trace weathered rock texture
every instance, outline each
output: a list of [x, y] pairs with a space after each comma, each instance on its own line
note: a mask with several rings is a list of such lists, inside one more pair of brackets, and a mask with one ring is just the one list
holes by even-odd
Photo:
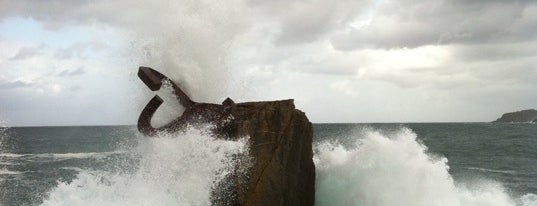
[[[148, 67], [141, 67], [138, 74], [141, 80], [153, 91], [159, 90], [164, 82], [169, 82], [179, 102], [184, 106], [185, 110], [181, 116], [162, 127], [155, 128], [151, 126], [151, 118], [163, 101], [160, 97], [156, 96], [147, 104], [140, 116], [138, 123], [138, 130], [146, 136], [154, 136], [160, 132], [177, 132], [189, 125], [212, 123], [215, 127], [212, 132], [221, 138], [234, 139], [248, 136], [250, 146], [247, 164], [238, 164], [233, 172], [220, 182], [216, 183], [211, 196], [212, 205], [268, 206], [278, 205], [309, 206], [314, 204], [315, 167], [313, 162], [312, 141], [312, 126], [304, 113], [296, 109], [292, 100], [262, 102], [234, 103], [229, 97], [222, 104], [200, 103], [193, 101], [174, 83], [162, 74]], [[236, 159], [239, 163], [243, 162], [243, 157], [237, 155]]]
[[248, 181], [237, 185], [237, 198], [235, 204], [240, 205], [250, 205], [254, 206], [267, 205], [314, 205], [315, 167], [312, 158], [312, 126], [305, 114], [294, 107], [293, 100], [283, 100], [285, 101], [241, 103], [236, 105], [236, 110], [232, 113], [235, 118], [236, 136], [248, 135], [250, 139], [250, 154], [253, 158], [253, 165], [250, 170]]
[[537, 122], [537, 110], [531, 109], [527, 110], [525, 110], [503, 114], [500, 118], [494, 121], [495, 122]]

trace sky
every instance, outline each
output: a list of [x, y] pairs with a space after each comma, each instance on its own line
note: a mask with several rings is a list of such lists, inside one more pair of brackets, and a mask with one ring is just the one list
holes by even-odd
[[[537, 107], [537, 3], [533, 0], [337, 0], [228, 0], [160, 0], [150, 1], [132, 0], [98, 1], [78, 0], [67, 1], [53, 0], [0, 0], [0, 126], [112, 125], [135, 124], [140, 111], [154, 94], [135, 77], [139, 65], [150, 66], [173, 78], [196, 101], [219, 103], [229, 96], [237, 102], [294, 98], [297, 108], [305, 112], [310, 120], [317, 123], [362, 122], [487, 122], [497, 119], [502, 113]], [[168, 98], [157, 114], [164, 122], [175, 117], [181, 113], [175, 110], [173, 99]]]

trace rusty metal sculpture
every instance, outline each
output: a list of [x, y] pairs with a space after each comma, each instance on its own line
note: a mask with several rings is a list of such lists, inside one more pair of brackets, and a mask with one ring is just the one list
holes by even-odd
[[183, 130], [189, 125], [195, 126], [210, 123], [212, 134], [218, 138], [233, 139], [240, 137], [248, 137], [249, 147], [247, 153], [239, 154], [232, 157], [237, 163], [233, 171], [220, 181], [215, 184], [211, 192], [211, 205], [242, 205], [246, 206], [261, 205], [272, 205], [277, 202], [283, 205], [298, 205], [309, 206], [314, 205], [315, 189], [315, 166], [313, 162], [312, 138], [313, 134], [311, 122], [307, 118], [305, 113], [295, 108], [293, 100], [283, 100], [275, 101], [234, 103], [231, 99], [227, 98], [222, 104], [200, 103], [194, 101], [170, 79], [164, 75], [148, 67], [140, 67], [138, 74], [139, 78], [153, 91], [157, 91], [165, 84], [170, 86], [179, 103], [185, 107], [183, 114], [164, 126], [156, 128], [151, 125], [151, 119], [163, 101], [159, 96], [155, 95], [144, 108], [138, 120], [138, 130], [146, 136], [155, 136], [162, 132], [175, 132]]
[[174, 120], [161, 127], [156, 128], [151, 125], [151, 119], [158, 108], [162, 105], [163, 101], [158, 95], [155, 95], [148, 103], [142, 111], [138, 120], [138, 130], [143, 134], [150, 137], [157, 135], [160, 132], [174, 132], [182, 130], [188, 125], [196, 125], [204, 123], [211, 123], [215, 126], [213, 130], [216, 134], [224, 134], [227, 136], [231, 134], [230, 127], [233, 118], [231, 114], [235, 107], [235, 103], [228, 97], [221, 105], [209, 103], [199, 103], [191, 100], [189, 96], [178, 86], [172, 80], [161, 73], [149, 67], [145, 67], [139, 67], [138, 76], [152, 91], [157, 91], [161, 88], [163, 84], [168, 84], [172, 87], [173, 93], [179, 102], [185, 109], [182, 115]]

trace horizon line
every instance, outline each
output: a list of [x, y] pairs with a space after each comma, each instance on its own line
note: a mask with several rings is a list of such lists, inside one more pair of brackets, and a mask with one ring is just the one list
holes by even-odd
[[[407, 122], [312, 122], [312, 124], [416, 124], [423, 123], [421, 124], [432, 123], [492, 123], [492, 121], [488, 122], [482, 121], [448, 121], [444, 122], [440, 121], [421, 122], [417, 121], [411, 121]], [[110, 124], [106, 125], [102, 124], [89, 124], [85, 125], [22, 125], [4, 126], [0, 126], [0, 128], [23, 128], [36, 127], [34, 128], [41, 127], [111, 127], [118, 126], [116, 127], [127, 126], [138, 126], [135, 124]]]

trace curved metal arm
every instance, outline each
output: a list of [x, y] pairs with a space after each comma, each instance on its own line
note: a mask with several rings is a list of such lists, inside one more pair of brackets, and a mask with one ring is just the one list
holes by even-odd
[[[145, 67], [141, 66], [143, 67], [139, 67], [138, 76], [152, 91], [156, 91], [160, 89], [164, 81], [170, 82], [174, 93], [178, 100], [185, 108], [187, 110], [193, 107], [196, 103], [189, 98], [176, 84], [167, 77], [159, 72], [149, 67]], [[157, 131], [164, 129], [163, 127], [159, 128], [154, 128], [151, 124], [151, 120], [154, 114], [163, 101], [157, 94], [149, 102], [145, 107], [139, 117], [138, 122], [138, 130], [143, 134], [147, 136], [152, 136], [156, 135]]]
[[186, 108], [192, 107], [196, 103], [190, 99], [173, 81], [164, 75], [157, 71], [149, 67], [139, 67], [138, 76], [152, 91], [156, 91], [160, 89], [164, 81], [168, 81], [171, 85], [175, 96], [177, 97], [179, 102]]
[[151, 126], [151, 120], [154, 114], [158, 108], [163, 102], [163, 100], [157, 95], [155, 95], [149, 102], [145, 107], [141, 113], [138, 120], [138, 130], [143, 134], [147, 136], [152, 136], [156, 135], [157, 129]]
[[138, 120], [138, 130], [143, 134], [147, 136], [154, 136], [160, 131], [174, 132], [184, 129], [186, 125], [191, 123], [195, 124], [215, 123], [216, 128], [212, 129], [215, 132], [219, 134], [231, 135], [234, 131], [233, 124], [230, 120], [234, 117], [232, 115], [235, 110], [235, 104], [232, 99], [227, 98], [221, 105], [208, 103], [198, 103], [193, 101], [172, 81], [167, 77], [149, 67], [139, 67], [138, 76], [151, 90], [156, 91], [160, 89], [164, 83], [172, 85], [173, 92], [179, 102], [184, 106], [185, 110], [182, 115], [178, 117], [174, 120], [163, 126], [156, 128], [151, 125], [151, 120], [154, 114], [163, 101], [158, 95], [155, 95], [148, 103], [143, 110]]

